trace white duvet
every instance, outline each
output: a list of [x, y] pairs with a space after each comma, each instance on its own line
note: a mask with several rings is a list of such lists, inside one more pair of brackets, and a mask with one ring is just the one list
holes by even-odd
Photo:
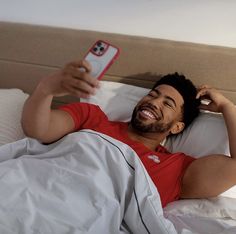
[[170, 221], [164, 218], [160, 200], [158, 192], [135, 152], [128, 146], [108, 136], [89, 130], [84, 130], [69, 135], [55, 143], [48, 145], [43, 145], [35, 140], [28, 138], [0, 147], [0, 233], [8, 234], [13, 233], [57, 234], [64, 233], [82, 233], [101, 234], [134, 233], [142, 234], [149, 233], [168, 233], [172, 234], [176, 233], [174, 227]]

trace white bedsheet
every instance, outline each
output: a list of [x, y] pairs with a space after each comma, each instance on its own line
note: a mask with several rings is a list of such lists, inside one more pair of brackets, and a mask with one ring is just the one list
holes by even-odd
[[112, 234], [119, 233], [136, 233], [140, 234], [151, 233], [168, 233], [172, 234], [176, 233], [173, 224], [164, 217], [158, 192], [140, 161], [133, 150], [128, 146], [108, 136], [89, 130], [84, 130], [77, 133], [70, 134], [57, 142], [49, 145], [43, 145], [35, 140], [28, 138], [0, 147], [0, 233], [8, 234], [13, 233], [41, 233], [45, 234], [76, 233]]
[[176, 229], [179, 234], [236, 234], [236, 203], [235, 199], [231, 198], [223, 197], [217, 197], [210, 199], [197, 199], [181, 200], [170, 203], [164, 210], [164, 214], [174, 225]]

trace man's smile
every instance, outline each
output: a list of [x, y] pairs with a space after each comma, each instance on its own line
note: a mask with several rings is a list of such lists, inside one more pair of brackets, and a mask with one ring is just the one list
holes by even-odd
[[148, 106], [140, 106], [139, 111], [138, 109], [139, 115], [143, 118], [153, 120], [160, 120], [161, 118], [161, 114], [158, 113], [152, 108]]
[[153, 113], [150, 112], [150, 111], [143, 109], [145, 110], [141, 110], [140, 113], [140, 115], [146, 118], [156, 120], [156, 118]]

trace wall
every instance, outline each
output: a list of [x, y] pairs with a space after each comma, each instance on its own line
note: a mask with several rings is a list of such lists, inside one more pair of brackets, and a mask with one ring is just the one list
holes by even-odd
[[103, 0], [97, 1], [93, 0], [42, 0], [38, 1], [30, 0], [0, 0], [0, 20], [5, 21], [22, 22], [46, 25], [60, 26], [67, 27], [119, 33], [137, 35], [160, 38], [209, 44], [236, 47], [236, 0], [230, 0], [167, 0]]

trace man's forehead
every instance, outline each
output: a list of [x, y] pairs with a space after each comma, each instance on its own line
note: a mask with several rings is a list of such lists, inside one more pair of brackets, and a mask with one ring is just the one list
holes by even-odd
[[157, 86], [152, 90], [154, 90], [161, 94], [165, 96], [167, 96], [174, 99], [174, 100], [178, 100], [181, 102], [178, 104], [183, 104], [184, 102], [183, 96], [181, 94], [176, 88], [170, 85], [166, 84], [162, 84]]

